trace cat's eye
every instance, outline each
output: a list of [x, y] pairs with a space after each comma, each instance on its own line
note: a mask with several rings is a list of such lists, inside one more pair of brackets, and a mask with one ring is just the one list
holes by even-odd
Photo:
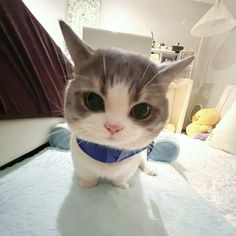
[[147, 118], [150, 115], [151, 111], [151, 106], [149, 104], [145, 103], [139, 103], [132, 107], [131, 112], [130, 110], [130, 115], [134, 118], [138, 120], [142, 120]]
[[104, 103], [103, 98], [99, 95], [93, 92], [89, 92], [85, 94], [84, 98], [84, 102], [87, 108], [92, 111], [103, 111], [104, 109]]

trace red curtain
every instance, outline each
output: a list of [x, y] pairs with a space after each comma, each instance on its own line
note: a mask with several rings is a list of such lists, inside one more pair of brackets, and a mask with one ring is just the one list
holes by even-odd
[[24, 118], [37, 117], [57, 117], [63, 115], [63, 99], [64, 91], [67, 81], [71, 78], [72, 72], [72, 65], [64, 55], [61, 50], [42, 26], [26, 7], [21, 0], [1, 0], [0, 3], [0, 119]]

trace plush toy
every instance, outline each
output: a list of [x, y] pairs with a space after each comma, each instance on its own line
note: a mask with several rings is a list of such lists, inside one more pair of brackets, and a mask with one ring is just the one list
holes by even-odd
[[219, 121], [220, 117], [220, 113], [215, 109], [200, 109], [192, 118], [192, 123], [187, 126], [186, 129], [187, 135], [188, 135], [192, 137], [200, 133], [208, 133], [212, 130], [214, 125]]
[[173, 133], [175, 132], [175, 128], [174, 124], [170, 123], [166, 123], [164, 129], [165, 129]]
[[202, 141], [206, 141], [206, 140], [210, 134], [211, 133], [199, 133], [197, 134], [192, 138], [197, 139], [198, 139]]

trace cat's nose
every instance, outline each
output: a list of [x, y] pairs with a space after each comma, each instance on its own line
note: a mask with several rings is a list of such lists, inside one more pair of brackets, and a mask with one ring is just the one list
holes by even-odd
[[105, 123], [105, 125], [104, 125], [107, 130], [112, 134], [114, 134], [118, 132], [123, 129], [123, 127], [117, 124]]

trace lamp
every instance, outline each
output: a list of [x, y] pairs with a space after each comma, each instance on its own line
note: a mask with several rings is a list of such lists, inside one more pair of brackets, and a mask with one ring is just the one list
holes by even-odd
[[217, 0], [216, 2], [210, 9], [195, 25], [191, 30], [191, 34], [196, 37], [204, 37], [211, 36], [223, 33], [229, 31], [235, 27], [236, 25], [236, 21], [229, 11], [224, 5], [221, 0]]

